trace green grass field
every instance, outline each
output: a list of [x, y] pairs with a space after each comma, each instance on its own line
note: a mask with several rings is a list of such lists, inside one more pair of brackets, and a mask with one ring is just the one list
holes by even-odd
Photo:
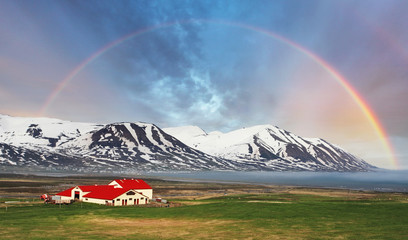
[[114, 239], [122, 238], [127, 239], [408, 239], [408, 204], [406, 199], [390, 198], [385, 195], [381, 198], [357, 200], [349, 200], [345, 197], [335, 197], [279, 193], [273, 194], [239, 195], [221, 197], [202, 200], [178, 200], [184, 203], [183, 207], [171, 208], [109, 207], [90, 204], [75, 203], [71, 205], [46, 205], [36, 202], [2, 204], [0, 210], [0, 239], [61, 239], [65, 238], [88, 239], [99, 239], [103, 238]]

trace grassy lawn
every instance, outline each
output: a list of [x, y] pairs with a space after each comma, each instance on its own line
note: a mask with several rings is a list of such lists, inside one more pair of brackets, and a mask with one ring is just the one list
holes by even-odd
[[184, 200], [185, 206], [173, 208], [106, 207], [97, 205], [76, 203], [71, 205], [46, 205], [39, 203], [16, 204], [12, 203], [8, 204], [7, 213], [4, 204], [0, 207], [0, 239], [34, 239], [57, 238], [98, 239], [102, 238], [149, 239], [408, 239], [408, 203], [404, 200], [386, 197], [375, 199], [350, 200], [344, 197], [334, 197], [311, 195], [277, 193], [272, 194], [235, 195], [201, 200]]

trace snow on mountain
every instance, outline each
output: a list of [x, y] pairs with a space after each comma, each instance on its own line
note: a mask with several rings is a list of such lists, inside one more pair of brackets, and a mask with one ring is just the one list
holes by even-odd
[[87, 157], [108, 166], [114, 166], [120, 164], [123, 166], [134, 167], [145, 170], [188, 170], [233, 169], [228, 162], [203, 153], [186, 145], [163, 131], [153, 124], [143, 123], [119, 123], [109, 124], [96, 131], [90, 132], [68, 143], [61, 146], [63, 152], [70, 155]]
[[313, 139], [303, 138], [271, 125], [263, 125], [240, 129], [227, 133], [215, 132], [207, 133], [199, 127], [191, 126], [161, 129], [153, 124], [139, 122], [131, 123], [115, 123], [104, 125], [89, 123], [78, 123], [49, 118], [25, 118], [0, 115], [0, 165], [7, 166], [36, 166], [54, 169], [102, 169], [107, 171], [124, 169], [149, 171], [150, 170], [231, 170], [304, 171], [366, 171], [372, 166], [341, 149], [321, 139]]
[[79, 123], [50, 118], [35, 118], [13, 117], [5, 115], [0, 115], [0, 142], [13, 145], [14, 146], [32, 148], [45, 148], [50, 150], [54, 147], [71, 140], [93, 130], [99, 129], [102, 125], [87, 123]]
[[[261, 125], [257, 126], [235, 130], [227, 133], [215, 132], [211, 134], [192, 135], [185, 134], [184, 127], [181, 128], [183, 134], [179, 134], [177, 128], [171, 128], [169, 132], [169, 128], [164, 128], [163, 131], [170, 133], [185, 143], [190, 146], [212, 155], [228, 155], [228, 153], [232, 153], [232, 158], [237, 158], [241, 154], [249, 154], [249, 148], [248, 144], [253, 141], [253, 136], [261, 133], [262, 135], [262, 131], [272, 126], [266, 125]], [[259, 154], [253, 153], [253, 157], [259, 158]]]
[[[345, 171], [362, 170], [372, 167], [362, 160], [331, 144], [321, 139], [303, 138], [287, 131], [271, 125], [261, 125], [240, 129], [223, 134], [218, 132], [214, 134], [186, 135], [182, 127], [183, 134], [178, 134], [177, 128], [171, 128], [171, 134], [190, 146], [208, 154], [242, 163], [256, 163], [261, 166], [275, 170], [304, 170]], [[169, 131], [166, 127], [163, 131]]]
[[206, 136], [207, 134], [205, 131], [200, 128], [196, 126], [181, 126], [183, 127], [179, 127], [165, 128], [165, 132], [171, 135], [173, 135], [173, 133], [177, 134], [178, 138], [183, 141], [187, 140], [200, 136]]
[[54, 169], [75, 170], [84, 168], [85, 159], [81, 157], [68, 156], [60, 154], [54, 152], [39, 150], [34, 150], [23, 147], [18, 147], [8, 144], [0, 143], [0, 166], [5, 166], [44, 167]]
[[124, 169], [149, 170], [232, 170], [238, 168], [227, 160], [214, 157], [189, 147], [175, 138], [169, 135], [153, 124], [143, 123], [117, 123], [102, 125], [87, 123], [78, 123], [48, 118], [23, 118], [0, 115], [0, 165], [15, 166], [38, 166], [50, 168], [66, 169], [70, 167], [83, 168]]

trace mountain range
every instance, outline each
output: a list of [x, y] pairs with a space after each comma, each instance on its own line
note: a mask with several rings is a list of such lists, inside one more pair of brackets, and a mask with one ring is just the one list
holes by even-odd
[[368, 171], [374, 167], [363, 160], [332, 144], [322, 139], [314, 138], [303, 138], [278, 127], [270, 125], [262, 125], [239, 129], [227, 133], [215, 132], [207, 133], [197, 126], [188, 126], [162, 129], [153, 124], [138, 122], [125, 122], [106, 124], [81, 123], [49, 118], [28, 118], [0, 115], [0, 166], [33, 167], [59, 170], [82, 171], [117, 171], [121, 170], [138, 171], [184, 171], [219, 170], [252, 171], [256, 170], [269, 171]]

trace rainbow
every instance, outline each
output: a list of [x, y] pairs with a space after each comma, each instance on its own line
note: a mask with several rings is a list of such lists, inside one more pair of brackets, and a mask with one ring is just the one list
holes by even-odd
[[128, 40], [146, 33], [178, 24], [206, 23], [213, 24], [219, 24], [246, 29], [257, 32], [272, 38], [304, 54], [320, 66], [331, 75], [350, 96], [359, 107], [366, 117], [375, 131], [385, 148], [389, 154], [390, 160], [394, 167], [398, 169], [399, 165], [397, 158], [395, 156], [395, 152], [392, 145], [388, 139], [386, 132], [377, 116], [375, 114], [369, 105], [353, 86], [332, 66], [327, 62], [316, 54], [299, 44], [278, 34], [271, 31], [250, 25], [235, 22], [215, 20], [197, 19], [190, 20], [165, 23], [141, 29], [126, 35], [106, 45], [91, 55], [70, 72], [55, 88], [50, 95], [49, 95], [39, 111], [39, 115], [42, 116], [46, 113], [47, 109], [52, 103], [58, 95], [67, 85], [74, 78], [89, 64], [102, 55], [107, 51]]
[[47, 109], [56, 98], [61, 91], [65, 88], [70, 81], [74, 78], [89, 64], [102, 55], [107, 51], [122, 43], [127, 40], [145, 33], [161, 28], [163, 28], [174, 25], [176, 23], [169, 23], [146, 28], [133, 32], [118, 39], [106, 45], [91, 55], [77, 66], [60, 82], [58, 84], [54, 89], [50, 95], [46, 99], [46, 100], [40, 109], [38, 116], [42, 116], [46, 113]]

